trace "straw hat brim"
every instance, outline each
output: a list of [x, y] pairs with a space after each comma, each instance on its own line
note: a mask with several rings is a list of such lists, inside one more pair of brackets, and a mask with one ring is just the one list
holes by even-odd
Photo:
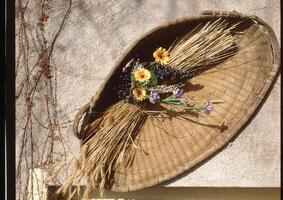
[[[159, 46], [168, 47], [175, 38], [192, 29], [197, 25], [212, 19], [224, 18], [236, 22], [244, 21], [238, 27], [236, 31], [244, 32], [236, 39], [239, 50], [236, 55], [203, 74], [193, 78], [186, 88], [185, 96], [191, 101], [222, 100], [222, 103], [214, 104], [214, 112], [209, 116], [184, 115], [174, 112], [166, 117], [161, 118], [148, 117], [139, 134], [138, 143], [140, 148], [131, 152], [135, 156], [130, 165], [119, 167], [115, 173], [111, 190], [121, 192], [131, 191], [146, 188], [163, 182], [175, 177], [192, 168], [212, 155], [228, 143], [251, 118], [271, 87], [279, 69], [279, 44], [271, 27], [261, 20], [254, 16], [247, 16], [233, 12], [225, 12], [221, 13], [213, 12], [206, 12], [206, 14], [195, 17], [181, 19], [158, 27], [143, 36], [135, 43], [129, 49], [115, 66], [98, 92], [93, 102], [97, 109], [102, 109], [112, 104], [111, 97], [112, 89], [122, 68], [132, 57], [137, 56], [142, 60], [150, 61], [154, 50]], [[86, 105], [78, 115], [82, 115], [89, 105]]]

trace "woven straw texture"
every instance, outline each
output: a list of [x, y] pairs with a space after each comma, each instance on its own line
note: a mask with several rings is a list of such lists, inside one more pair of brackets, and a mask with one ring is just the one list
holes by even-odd
[[[156, 28], [142, 37], [127, 51], [110, 73], [107, 79], [91, 103], [97, 109], [102, 109], [113, 103], [107, 100], [115, 83], [117, 75], [130, 58], [137, 54], [143, 60], [150, 59], [152, 50], [159, 46], [167, 47], [176, 37], [192, 29], [198, 24], [222, 17], [235, 22], [243, 21], [236, 31], [244, 32], [236, 39], [239, 50], [236, 55], [203, 74], [192, 79], [188, 85], [184, 96], [193, 101], [202, 102], [208, 100], [222, 100], [224, 103], [214, 104], [214, 111], [208, 116], [191, 116], [187, 115], [183, 118], [172, 115], [162, 118], [148, 117], [137, 139], [139, 144], [138, 150], [134, 150], [129, 154], [134, 154], [134, 159], [130, 165], [122, 166], [115, 172], [114, 181], [111, 190], [122, 192], [137, 190], [152, 186], [163, 182], [175, 177], [192, 168], [212, 155], [227, 144], [238, 131], [250, 120], [271, 86], [276, 75], [279, 70], [279, 50], [278, 43], [273, 31], [266, 23], [254, 16], [248, 16], [234, 12], [214, 12], [208, 11], [196, 17], [182, 19]], [[78, 115], [78, 121], [84, 112], [90, 107], [87, 103]], [[78, 131], [74, 129], [75, 134], [80, 138]]]

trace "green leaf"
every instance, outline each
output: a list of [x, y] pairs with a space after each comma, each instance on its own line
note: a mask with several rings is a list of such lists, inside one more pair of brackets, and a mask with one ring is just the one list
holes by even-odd
[[158, 82], [157, 78], [153, 70], [150, 70], [151, 76], [151, 77], [148, 84], [151, 86], [155, 86], [159, 83]]

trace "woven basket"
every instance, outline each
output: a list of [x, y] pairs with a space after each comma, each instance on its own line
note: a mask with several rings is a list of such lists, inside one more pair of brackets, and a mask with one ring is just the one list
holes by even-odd
[[114, 180], [111, 190], [123, 192], [141, 189], [155, 185], [175, 177], [190, 169], [211, 156], [231, 140], [234, 135], [250, 120], [271, 87], [279, 69], [279, 45], [274, 33], [270, 26], [255, 16], [248, 16], [235, 12], [220, 12], [206, 11], [201, 15], [196, 17], [184, 18], [175, 21], [158, 27], [143, 36], [131, 46], [114, 67], [94, 98], [80, 110], [76, 117], [74, 125], [74, 133], [80, 139], [84, 139], [85, 135], [78, 130], [78, 123], [84, 118], [82, 126], [90, 119], [87, 112], [91, 106], [97, 111], [101, 111], [118, 100], [113, 97], [113, 86], [118, 83], [122, 67], [133, 57], [137, 56], [144, 61], [150, 61], [152, 57], [152, 51], [160, 46], [168, 48], [175, 38], [191, 30], [199, 24], [213, 19], [226, 18], [234, 22], [243, 21], [236, 31], [244, 32], [237, 39], [237, 44], [240, 49], [234, 57], [220, 64], [215, 68], [208, 70], [204, 75], [200, 75], [192, 79], [188, 93], [183, 95], [198, 100], [221, 99], [224, 103], [214, 105], [214, 111], [211, 116], [197, 118], [193, 116], [186, 119], [168, 118], [161, 120], [148, 118], [140, 132], [139, 142], [142, 148], [135, 151], [135, 158], [130, 166], [125, 167], [121, 166], [115, 173]]

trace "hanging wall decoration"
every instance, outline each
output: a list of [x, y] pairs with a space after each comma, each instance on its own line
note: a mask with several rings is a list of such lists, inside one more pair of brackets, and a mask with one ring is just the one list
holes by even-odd
[[[270, 87], [279, 68], [279, 62], [278, 43], [271, 28], [263, 21], [254, 16], [248, 16], [234, 12], [206, 12], [198, 17], [186, 18], [158, 27], [142, 37], [127, 51], [110, 73], [99, 91], [88, 104], [82, 107], [76, 117], [74, 125], [74, 133], [81, 141], [80, 157], [73, 159], [72, 172], [58, 192], [70, 196], [78, 194], [87, 199], [96, 188], [102, 194], [105, 188], [117, 191], [131, 191], [155, 185], [172, 178], [190, 169], [213, 154], [227, 143], [251, 117], [255, 111]], [[73, 185], [85, 185], [82, 192], [80, 186], [72, 189]]]

